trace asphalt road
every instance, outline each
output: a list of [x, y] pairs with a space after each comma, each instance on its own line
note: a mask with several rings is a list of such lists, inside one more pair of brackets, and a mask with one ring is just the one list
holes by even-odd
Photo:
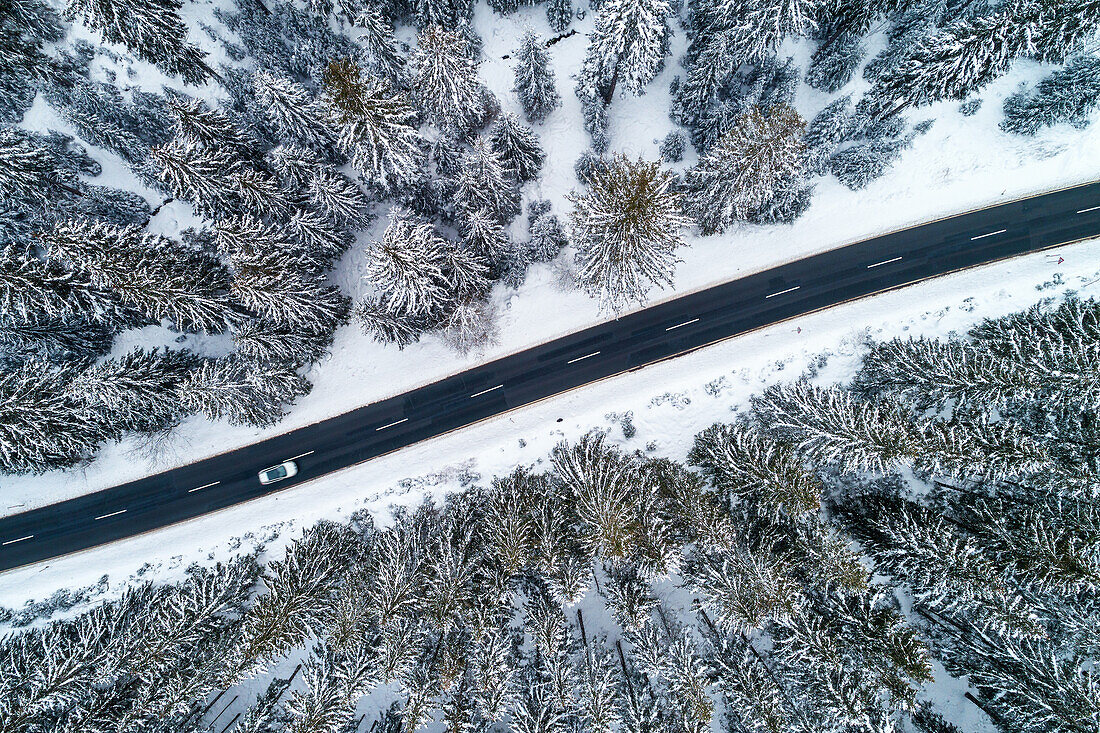
[[[412, 391], [264, 441], [153, 476], [52, 505], [0, 519], [0, 571], [67, 554], [193, 518], [277, 491], [595, 380], [637, 368], [792, 317], [957, 270], [1100, 235], [1100, 183], [1093, 183], [955, 216], [836, 249], [665, 302], [481, 366]], [[265, 487], [258, 484], [257, 471], [293, 458], [301, 469], [296, 477]]]

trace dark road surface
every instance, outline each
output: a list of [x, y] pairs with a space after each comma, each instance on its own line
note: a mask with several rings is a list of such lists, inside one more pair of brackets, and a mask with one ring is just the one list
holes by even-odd
[[[963, 214], [836, 249], [668, 301], [481, 366], [412, 391], [255, 444], [153, 476], [63, 502], [0, 519], [0, 571], [63, 555], [182, 521], [277, 491], [586, 383], [652, 363], [754, 329], [849, 300], [965, 268], [1100, 235], [1100, 183], [1093, 183]], [[296, 477], [265, 487], [258, 484], [257, 471], [293, 457], [301, 470]]]

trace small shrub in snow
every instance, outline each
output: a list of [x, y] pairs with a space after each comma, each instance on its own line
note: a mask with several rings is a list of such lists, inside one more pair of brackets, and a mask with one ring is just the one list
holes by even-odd
[[660, 154], [663, 160], [672, 163], [681, 161], [685, 152], [687, 140], [684, 134], [680, 130], [675, 130], [667, 134], [662, 141], [660, 147]]

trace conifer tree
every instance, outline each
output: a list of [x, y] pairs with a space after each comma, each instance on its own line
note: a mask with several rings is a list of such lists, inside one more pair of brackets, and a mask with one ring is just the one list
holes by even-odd
[[918, 106], [949, 98], [962, 99], [1007, 71], [1010, 64], [1017, 57], [1030, 56], [1049, 62], [1059, 62], [1079, 48], [1085, 36], [1100, 23], [1094, 2], [1070, 3], [1058, 1], [1047, 6], [1013, 3], [982, 14], [960, 16], [940, 31], [919, 40], [906, 49], [902, 58], [888, 69], [873, 92], [877, 109], [884, 114], [895, 113], [909, 106]]
[[1000, 125], [1003, 130], [1019, 134], [1035, 134], [1040, 128], [1063, 122], [1082, 127], [1088, 123], [1087, 115], [1100, 101], [1100, 58], [1088, 55], [1080, 55], [1069, 61], [1064, 68], [1054, 72], [1039, 82], [1031, 93], [1019, 92], [1010, 95], [1004, 102], [1004, 119]]
[[758, 62], [775, 53], [784, 37], [790, 35], [803, 35], [816, 28], [815, 19], [822, 4], [821, 0], [765, 0], [761, 3], [750, 0], [736, 0], [730, 4], [718, 3], [704, 5], [710, 11], [703, 14], [709, 23], [717, 23], [719, 29], [728, 28], [733, 38], [733, 44], [742, 59], [752, 62]]
[[589, 292], [598, 296], [604, 306], [617, 310], [634, 301], [642, 302], [651, 285], [671, 285], [675, 259], [674, 249], [683, 243], [680, 231], [689, 221], [680, 214], [680, 195], [672, 190], [674, 178], [670, 173], [660, 170], [657, 162], [631, 161], [624, 156], [617, 156], [595, 170], [589, 181], [589, 189], [584, 195], [572, 194], [570, 199], [574, 206], [572, 217], [574, 239], [579, 251], [580, 281]]
[[850, 81], [866, 52], [861, 42], [860, 36], [855, 34], [845, 34], [828, 44], [824, 45], [815, 52], [806, 75], [806, 81], [810, 86], [830, 93], [838, 91]]
[[520, 47], [516, 54], [517, 62], [514, 68], [515, 77], [514, 90], [518, 96], [528, 122], [542, 122], [561, 102], [553, 73], [549, 66], [549, 56], [540, 37], [528, 29], [522, 38]]
[[393, 29], [379, 8], [374, 3], [366, 3], [356, 17], [355, 26], [364, 30], [358, 40], [369, 52], [373, 61], [384, 77], [395, 83], [403, 79], [405, 59], [399, 52], [397, 42], [393, 34]]
[[459, 209], [464, 212], [487, 211], [502, 223], [509, 221], [519, 213], [520, 196], [517, 184], [501, 155], [483, 138], [479, 137], [474, 140], [456, 180], [453, 198]]
[[123, 304], [155, 320], [168, 319], [175, 328], [182, 331], [220, 332], [237, 320], [238, 316], [228, 299], [229, 275], [219, 261], [204, 253], [188, 249], [166, 238], [144, 232], [136, 226], [122, 228], [86, 221], [69, 223], [57, 227], [49, 236], [51, 254], [71, 264], [74, 268], [88, 273], [92, 283], [103, 290], [115, 293]]
[[346, 319], [350, 308], [348, 300], [336, 287], [324, 284], [319, 278], [287, 266], [276, 258], [263, 262], [257, 262], [238, 272], [231, 285], [231, 294], [243, 305], [258, 315], [283, 326], [294, 327], [320, 334], [329, 334]]
[[433, 24], [419, 35], [417, 49], [413, 57], [412, 91], [420, 107], [436, 125], [442, 128], [453, 126], [459, 129], [468, 129], [482, 112], [482, 86], [477, 77], [477, 63], [469, 58], [466, 40], [458, 33]]
[[105, 438], [93, 416], [87, 415], [69, 390], [77, 372], [75, 367], [61, 367], [29, 360], [17, 368], [0, 372], [0, 469], [9, 473], [41, 473], [51, 469], [70, 467], [88, 459], [98, 450], [98, 443]]
[[0, 195], [22, 208], [27, 207], [38, 209], [80, 193], [79, 182], [76, 174], [79, 170], [72, 160], [67, 160], [63, 152], [46, 137], [11, 127], [0, 128], [0, 159], [5, 162], [0, 168]]
[[270, 219], [282, 219], [290, 214], [291, 205], [284, 190], [275, 178], [254, 168], [241, 168], [229, 178], [230, 191], [234, 199], [235, 207], [228, 211], [217, 212], [223, 217], [236, 212], [240, 212]]
[[186, 415], [179, 396], [179, 388], [198, 361], [191, 353], [184, 351], [135, 349], [119, 358], [100, 362], [83, 371], [74, 381], [70, 388], [74, 399], [78, 400], [102, 422], [104, 431], [117, 440], [127, 431], [153, 432], [173, 426]]
[[291, 141], [327, 155], [331, 153], [335, 142], [335, 134], [331, 127], [328, 114], [320, 102], [303, 86], [290, 79], [260, 68], [253, 76], [253, 86], [258, 102], [263, 105], [267, 119], [281, 139]]
[[418, 27], [422, 29], [434, 27], [453, 29], [457, 28], [464, 22], [469, 21], [474, 4], [469, 0], [411, 0], [411, 6]]
[[288, 189], [295, 190], [303, 188], [316, 171], [329, 170], [315, 151], [294, 143], [280, 143], [265, 154], [264, 159]]
[[260, 364], [283, 363], [299, 366], [318, 360], [327, 350], [329, 343], [322, 335], [295, 328], [289, 328], [258, 319], [252, 319], [234, 328], [233, 338], [239, 354], [247, 360]]
[[181, 0], [157, 0], [153, 2], [135, 2], [131, 0], [69, 0], [65, 13], [71, 17], [79, 17], [91, 28], [101, 34], [108, 43], [119, 43], [140, 58], [156, 65], [170, 75], [179, 75], [186, 83], [200, 85], [205, 82], [209, 72], [200, 50], [186, 41], [187, 30], [178, 13], [182, 5]]
[[233, 356], [204, 361], [181, 387], [180, 391], [183, 402], [196, 412], [200, 412], [211, 420], [225, 419], [231, 424], [263, 427], [276, 424], [285, 413], [285, 405], [310, 392], [310, 384], [285, 363], [255, 363]]
[[690, 587], [699, 597], [699, 602], [716, 624], [728, 633], [745, 632], [762, 627], [768, 622], [786, 620], [797, 614], [803, 601], [801, 589], [793, 575], [793, 568], [788, 559], [771, 552], [767, 546], [752, 549], [744, 546], [694, 554], [685, 565], [685, 575]]
[[369, 219], [368, 208], [369, 202], [366, 196], [358, 186], [347, 177], [332, 169], [320, 168], [308, 180], [307, 189], [310, 200], [319, 208], [326, 213], [333, 222], [352, 229], [359, 229], [364, 227]]
[[354, 318], [362, 327], [380, 343], [394, 343], [400, 349], [419, 340], [420, 333], [426, 325], [426, 320], [402, 314], [395, 314], [377, 299], [366, 299], [358, 304], [354, 311]]
[[190, 201], [201, 215], [213, 219], [234, 209], [232, 175], [240, 170], [239, 162], [227, 151], [219, 148], [205, 149], [190, 141], [179, 139], [150, 150], [149, 160], [156, 178], [163, 183], [171, 195]]
[[238, 125], [223, 110], [210, 108], [202, 100], [196, 99], [189, 100], [171, 99], [167, 105], [174, 118], [176, 137], [209, 149], [222, 150], [240, 155], [247, 152], [252, 145]]
[[799, 458], [789, 446], [767, 438], [745, 423], [716, 424], [696, 435], [693, 447], [688, 457], [689, 462], [700, 467], [716, 487], [756, 506], [762, 514], [777, 516], [781, 513], [796, 517], [819, 507], [820, 485], [814, 476], [805, 469]]
[[731, 130], [700, 160], [699, 165], [688, 171], [685, 183], [685, 208], [695, 219], [704, 233], [720, 232], [737, 220], [745, 218], [768, 203], [775, 195], [780, 185], [798, 175], [802, 164], [804, 122], [791, 107], [777, 106], [766, 112], [755, 106], [739, 117]]
[[489, 133], [490, 144], [499, 157], [512, 171], [519, 181], [528, 181], [536, 178], [545, 156], [536, 136], [531, 129], [521, 124], [513, 114], [503, 113], [494, 124]]
[[619, 82], [634, 94], [639, 94], [654, 77], [668, 51], [667, 38], [669, 33], [668, 20], [672, 8], [666, 0], [608, 0], [601, 4], [597, 12], [595, 30], [591, 37], [584, 64], [584, 82], [595, 86], [606, 104], [610, 103]]
[[567, 30], [573, 19], [574, 11], [572, 0], [549, 0], [546, 9], [547, 20], [551, 29], [557, 33], [563, 33]]
[[444, 338], [455, 350], [464, 355], [480, 349], [493, 342], [496, 336], [495, 315], [491, 305], [483, 300], [467, 297], [455, 303], [443, 324]]
[[403, 95], [394, 92], [386, 83], [363, 75], [359, 66], [348, 58], [330, 63], [326, 68], [324, 78], [326, 97], [340, 126], [339, 143], [342, 150], [350, 156], [354, 165], [365, 175], [373, 179], [384, 188], [391, 188], [414, 179], [423, 157], [423, 140], [413, 125], [415, 114], [403, 100]]
[[447, 243], [437, 234], [431, 224], [418, 219], [406, 212], [396, 210], [391, 213], [390, 222], [381, 241], [373, 243], [372, 256], [368, 264], [366, 278], [378, 289], [382, 305], [393, 314], [415, 317], [429, 317], [444, 310], [451, 296], [446, 290], [443, 269], [445, 265]]
[[501, 222], [487, 210], [479, 209], [468, 213], [462, 218], [461, 227], [463, 245], [478, 255], [489, 265], [489, 275], [499, 274], [510, 243]]
[[30, 255], [18, 256], [7, 250], [0, 259], [0, 310], [8, 320], [19, 323], [30, 323], [41, 319], [66, 320], [85, 318], [95, 321], [110, 322], [124, 318], [124, 310], [109, 293], [95, 286], [85, 272], [62, 268], [57, 262], [45, 262]]

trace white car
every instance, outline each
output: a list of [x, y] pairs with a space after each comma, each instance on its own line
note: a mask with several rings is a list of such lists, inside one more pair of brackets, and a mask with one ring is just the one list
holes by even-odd
[[273, 483], [295, 476], [298, 472], [298, 467], [294, 461], [286, 461], [278, 465], [263, 470], [259, 472], [259, 480], [262, 485], [267, 485]]

